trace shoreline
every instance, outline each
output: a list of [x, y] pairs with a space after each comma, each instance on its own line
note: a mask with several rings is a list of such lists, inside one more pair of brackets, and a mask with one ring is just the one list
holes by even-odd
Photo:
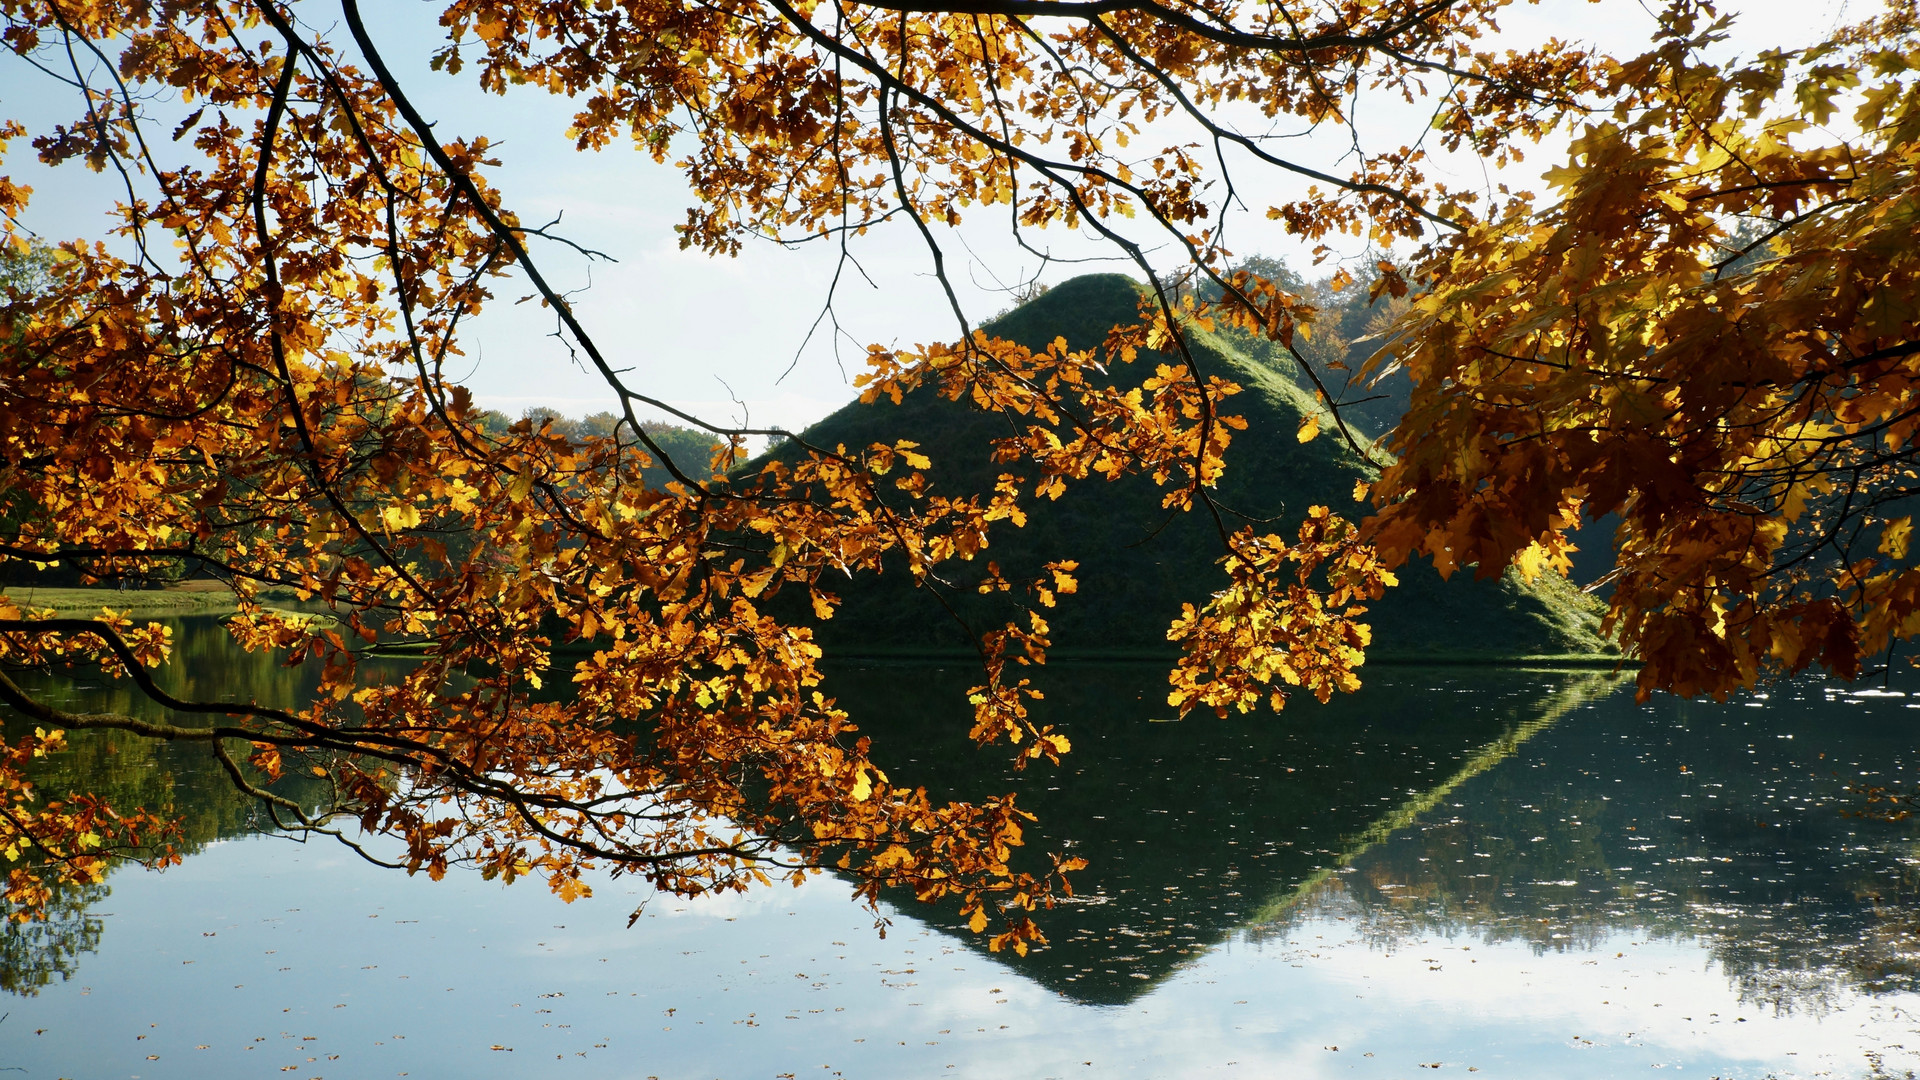
[[[51, 608], [63, 616], [96, 615], [102, 607], [143, 616], [217, 615], [233, 612], [237, 603], [233, 591], [208, 581], [212, 588], [144, 590], [124, 590], [94, 587], [0, 589], [0, 594], [22, 607]], [[1495, 667], [1552, 670], [1601, 670], [1637, 668], [1639, 663], [1616, 654], [1506, 654], [1473, 652], [1419, 653], [1383, 649], [1366, 654], [1367, 667]], [[978, 653], [964, 649], [893, 648], [867, 645], [829, 649], [824, 659], [830, 662], [881, 663], [915, 663], [978, 660]], [[1178, 658], [1175, 650], [1128, 648], [1104, 649], [1067, 648], [1049, 651], [1049, 663], [1163, 663]], [[591, 651], [591, 643], [570, 642], [558, 645], [555, 652]], [[389, 651], [404, 652], [408, 647], [389, 647]]]
[[[1546, 670], [1603, 670], [1638, 668], [1641, 662], [1620, 655], [1564, 654], [1428, 653], [1367, 650], [1364, 667], [1495, 667]], [[960, 649], [898, 649], [855, 647], [825, 650], [824, 661], [879, 664], [939, 661], [979, 661], [978, 653]], [[1167, 663], [1179, 659], [1176, 650], [1120, 649], [1070, 649], [1048, 650], [1047, 664], [1104, 664]]]

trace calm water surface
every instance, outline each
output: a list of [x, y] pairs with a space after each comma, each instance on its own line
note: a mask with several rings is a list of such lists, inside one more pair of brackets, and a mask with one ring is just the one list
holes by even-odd
[[[885, 938], [839, 880], [691, 902], [603, 881], [594, 898], [565, 906], [532, 882], [506, 888], [457, 874], [438, 884], [370, 867], [337, 847], [273, 837], [194, 751], [80, 733], [48, 785], [84, 775], [134, 801], [177, 806], [197, 853], [164, 875], [122, 870], [100, 889], [69, 895], [53, 923], [4, 931], [0, 947], [0, 1068], [31, 1078], [499, 1076], [610, 1077], [1408, 1077], [1474, 1070], [1485, 1076], [1905, 1077], [1920, 1063], [1920, 826], [1849, 819], [1848, 783], [1920, 783], [1920, 698], [1809, 682], [1724, 706], [1663, 700], [1642, 708], [1609, 675], [1374, 668], [1363, 693], [1320, 709], [1307, 700], [1283, 716], [1165, 722], [1163, 671], [1148, 665], [1057, 665], [1046, 673], [1048, 716], [1075, 741], [1062, 767], [1011, 774], [1002, 756], [967, 749], [964, 665], [835, 668], [829, 688], [859, 719], [895, 780], [958, 796], [1015, 788], [1041, 818], [1030, 844], [1087, 856], [1075, 902], [1043, 915], [1053, 945], [1024, 959], [987, 954], [947, 910], [890, 904]], [[201, 675], [183, 690], [294, 700], [305, 677], [231, 651], [211, 622], [186, 622], [178, 639]], [[133, 708], [123, 693], [81, 681], [55, 691], [90, 707]]]

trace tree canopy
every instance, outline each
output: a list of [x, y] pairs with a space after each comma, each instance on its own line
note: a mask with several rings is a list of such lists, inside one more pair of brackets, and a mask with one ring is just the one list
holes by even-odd
[[[943, 803], [891, 782], [845, 714], [818, 692], [820, 650], [805, 622], [775, 613], [780, 593], [831, 619], [834, 578], [899, 565], [930, 592], [1067, 485], [1150, 477], [1166, 510], [1207, 519], [1224, 573], [1172, 623], [1171, 704], [1222, 712], [1354, 689], [1371, 635], [1365, 610], [1415, 552], [1484, 574], [1551, 571], [1580, 516], [1623, 518], [1611, 623], [1652, 687], [1716, 693], [1813, 662], [1846, 674], [1916, 629], [1904, 499], [1915, 335], [1910, 260], [1915, 47], [1910, 6], [1811, 47], [1725, 68], [1702, 59], [1723, 29], [1706, 3], [1675, 0], [1646, 56], [1617, 60], [1554, 41], [1512, 50], [1492, 42], [1501, 0], [1156, 3], [1152, 0], [721, 0], [444, 0], [435, 66], [492, 94], [568, 96], [582, 152], [630, 139], [686, 174], [694, 196], [679, 242], [721, 256], [755, 237], [844, 245], [896, 218], [914, 228], [943, 282], [945, 228], [989, 209], [1022, 239], [1052, 224], [1102, 237], [1154, 283], [1138, 314], [1096, 350], [1027, 347], [977, 331], [956, 299], [950, 342], [870, 351], [859, 385], [869, 403], [933, 391], [1005, 417], [990, 490], [942, 491], [915, 442], [815, 446], [799, 433], [708, 424], [649, 394], [541, 270], [530, 226], [487, 179], [501, 151], [485, 138], [442, 139], [396, 75], [356, 0], [0, 0], [9, 63], [36, 66], [73, 91], [65, 120], [3, 129], [55, 168], [92, 168], [125, 185], [98, 241], [56, 244], [43, 274], [7, 275], [0, 405], [1, 557], [126, 569], [191, 558], [235, 583], [237, 640], [323, 669], [311, 701], [184, 700], [153, 680], [170, 647], [166, 628], [0, 607], [0, 658], [9, 668], [91, 661], [132, 681], [165, 715], [70, 714], [0, 672], [0, 698], [41, 727], [0, 751], [0, 830], [11, 904], [26, 913], [120, 854], [167, 862], [167, 822], [86, 791], [36, 790], [28, 773], [71, 729], [108, 728], [199, 744], [289, 828], [397, 836], [407, 870], [539, 876], [569, 899], [601, 865], [689, 894], [840, 869], [870, 898], [891, 887], [957, 903], [994, 944], [1024, 949], [1071, 859], [1035, 876], [1008, 868], [1027, 816], [1011, 797]], [[1381, 470], [1364, 521], [1318, 505], [1283, 535], [1216, 498], [1239, 389], [1190, 349], [1191, 331], [1215, 328], [1270, 340], [1333, 410], [1301, 416], [1297, 441], [1334, 429]], [[1299, 281], [1235, 259], [1221, 228], [1249, 170], [1307, 184], [1266, 214], [1310, 244], [1358, 234], [1381, 252], [1369, 291], [1409, 303], [1375, 364], [1410, 374], [1411, 406], [1382, 453], [1341, 419], [1348, 354], [1312, 346], [1319, 308]], [[571, 433], [531, 418], [500, 430], [446, 374], [472, 317], [523, 279], [558, 321], [559, 350], [600, 373], [616, 406], [609, 425]], [[1071, 748], [1033, 714], [1022, 666], [1045, 660], [1049, 609], [1072, 600], [1075, 564], [994, 586], [1030, 601], [1006, 626], [980, 628], [972, 736], [1035, 762]], [[1280, 127], [1349, 129], [1368, 95], [1398, 96], [1431, 110], [1424, 140], [1324, 168], [1292, 153]], [[1547, 198], [1452, 188], [1427, 174], [1425, 141], [1507, 165], [1564, 126], [1578, 137]], [[673, 454], [643, 417], [662, 413], [732, 443], [779, 436], [790, 450], [731, 473]], [[0, 177], [7, 238], [25, 253], [26, 187]], [[362, 654], [400, 646], [416, 660], [396, 678], [363, 678]], [[296, 617], [256, 603], [263, 588], [289, 589], [333, 618]], [[271, 786], [291, 770], [326, 782], [327, 798], [293, 801]], [[1205, 287], [1171, 289], [1153, 247], [1171, 250]]]
[[1920, 280], [1908, 233], [1917, 211], [1920, 116], [1912, 10], [1902, 9], [1797, 53], [1771, 52], [1729, 68], [1700, 59], [1726, 28], [1681, 8], [1668, 13], [1654, 51], [1606, 71], [1612, 107], [1581, 123], [1568, 162], [1549, 172], [1550, 202], [1518, 194], [1428, 253], [1417, 272], [1428, 286], [1380, 360], [1411, 375], [1413, 405], [1395, 432], [1370, 533], [1390, 562], [1418, 550], [1444, 566], [1558, 562], [1569, 524], [1619, 514], [1610, 624], [1629, 653], [1644, 661], [1639, 687], [1723, 696], [1765, 674], [1819, 666], [1846, 677], [1894, 660], [1899, 643], [1920, 630], [1920, 572], [1909, 555], [1917, 463]]

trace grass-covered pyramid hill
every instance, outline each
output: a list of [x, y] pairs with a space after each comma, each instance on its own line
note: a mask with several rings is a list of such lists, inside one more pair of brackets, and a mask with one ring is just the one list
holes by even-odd
[[[983, 597], [972, 591], [992, 558], [1018, 589], [1052, 559], [1078, 559], [1080, 588], [1048, 613], [1056, 655], [1172, 654], [1164, 633], [1184, 601], [1199, 604], [1224, 583], [1219, 536], [1205, 512], [1180, 513], [1169, 524], [1159, 502], [1165, 491], [1141, 476], [1114, 482], [1093, 478], [1071, 485], [1059, 501], [1027, 500], [1028, 522], [1023, 529], [1004, 522], [976, 564], [955, 575], [951, 597], [976, 629], [993, 628], [1012, 615], [1008, 596]], [[1565, 581], [1549, 575], [1531, 586], [1516, 579], [1476, 582], [1463, 573], [1444, 583], [1431, 567], [1408, 567], [1400, 573], [1402, 584], [1372, 608], [1373, 659], [1456, 661], [1605, 655], [1592, 605]], [[1302, 414], [1320, 409], [1313, 396], [1275, 366], [1251, 358], [1220, 335], [1199, 333], [1195, 351], [1208, 371], [1239, 382], [1244, 392], [1226, 401], [1225, 411], [1246, 417], [1249, 429], [1234, 434], [1218, 496], [1222, 504], [1254, 519], [1277, 518], [1262, 528], [1290, 537], [1309, 506], [1320, 502], [1351, 515], [1353, 483], [1367, 471], [1333, 431], [1303, 445], [1294, 437]], [[934, 461], [929, 474], [936, 492], [987, 492], [1004, 467], [991, 461], [991, 440], [1008, 434], [1007, 421], [923, 388], [900, 403], [850, 404], [805, 431], [812, 445], [859, 447], [911, 438]], [[844, 604], [836, 617], [816, 626], [831, 654], [910, 655], [971, 650], [966, 634], [936, 600], [901, 571], [836, 584]], [[1036, 349], [1062, 335], [1073, 349], [1096, 348], [1114, 326], [1135, 321], [1143, 286], [1124, 276], [1105, 273], [1072, 279], [995, 321], [988, 330]], [[1116, 379], [1137, 384], [1155, 365], [1144, 356], [1131, 365], [1113, 365]]]

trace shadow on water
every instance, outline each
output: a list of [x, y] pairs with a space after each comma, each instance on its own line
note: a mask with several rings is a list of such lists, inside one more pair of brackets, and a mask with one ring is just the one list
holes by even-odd
[[[925, 785], [935, 797], [972, 798], [1011, 791], [1040, 819], [1027, 831], [1026, 859], [1057, 850], [1089, 859], [1072, 899], [1038, 916], [1052, 944], [1024, 958], [1000, 957], [1030, 979], [1074, 1002], [1106, 1007], [1135, 1001], [1221, 943], [1278, 944], [1313, 924], [1345, 919], [1374, 948], [1391, 951], [1433, 935], [1526, 943], [1540, 952], [1591, 949], [1619, 934], [1701, 941], [1748, 1001], [1815, 1013], [1846, 994], [1920, 989], [1920, 824], [1849, 819], [1849, 781], [1897, 785], [1920, 780], [1910, 709], [1920, 698], [1845, 694], [1813, 681], [1770, 699], [1726, 706], [1661, 700], [1639, 707], [1612, 674], [1459, 668], [1369, 668], [1364, 690], [1323, 707], [1302, 699], [1284, 713], [1172, 721], [1163, 702], [1165, 668], [1150, 664], [1058, 663], [1035, 673], [1042, 716], [1074, 741], [1061, 765], [1011, 770], [1006, 749], [972, 747], [965, 693], [978, 673], [962, 663], [847, 664], [829, 667], [826, 691], [854, 716], [895, 783]], [[88, 787], [121, 802], [180, 814], [183, 850], [271, 827], [196, 748], [78, 731], [37, 780], [48, 793]], [[72, 975], [102, 937], [95, 911], [107, 889], [63, 893], [49, 922], [0, 929], [0, 990], [24, 995]], [[186, 696], [232, 695], [288, 704], [312, 692], [314, 673], [239, 652], [213, 619], [174, 623], [188, 672], [171, 685]], [[72, 707], [152, 712], [126, 688], [83, 676], [42, 685]], [[983, 945], [950, 910], [902, 901], [900, 911], [975, 950]], [[312, 778], [289, 777], [284, 793], [312, 802]]]

